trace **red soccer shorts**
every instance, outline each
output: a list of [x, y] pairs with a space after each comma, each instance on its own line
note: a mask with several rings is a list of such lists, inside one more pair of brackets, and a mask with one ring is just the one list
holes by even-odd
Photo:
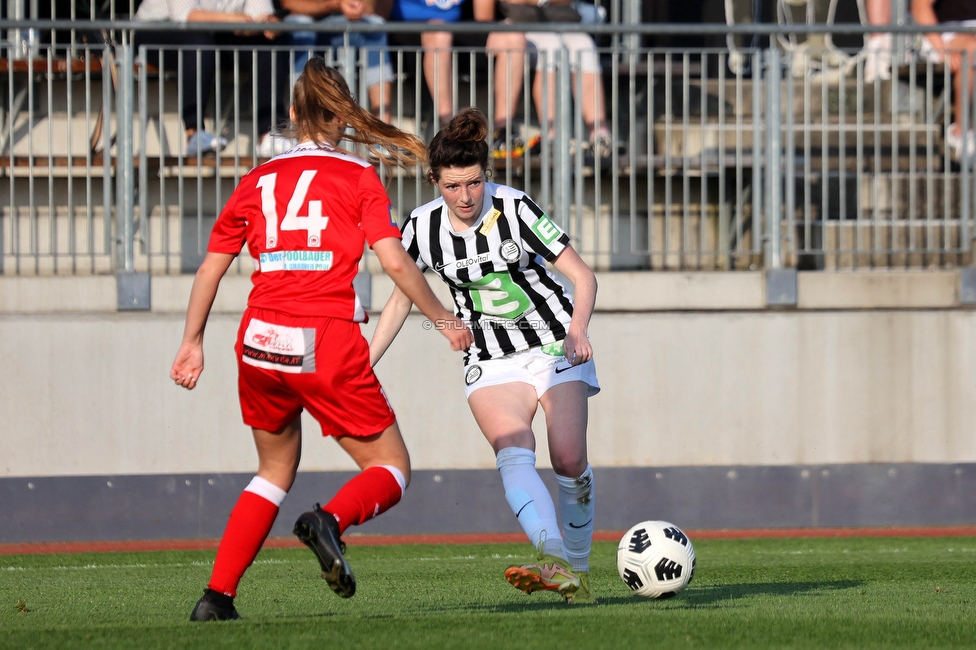
[[248, 308], [243, 315], [236, 345], [239, 372], [238, 385], [243, 422], [250, 427], [274, 432], [281, 429], [300, 415], [304, 408], [319, 422], [324, 436], [337, 435], [368, 436], [382, 432], [395, 422], [395, 415], [370, 365], [368, 346], [358, 323], [327, 317], [296, 317], [269, 310]]

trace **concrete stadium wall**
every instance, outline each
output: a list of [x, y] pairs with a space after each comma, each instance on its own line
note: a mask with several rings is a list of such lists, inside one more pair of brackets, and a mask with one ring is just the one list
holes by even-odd
[[[869, 525], [976, 522], [971, 483], [976, 476], [976, 313], [959, 305], [959, 273], [950, 272], [799, 274], [797, 309], [767, 310], [763, 273], [667, 274], [602, 274], [598, 308], [590, 329], [603, 393], [590, 400], [590, 462], [602, 472], [601, 504], [624, 504], [597, 523], [616, 530], [641, 513], [660, 514], [633, 491], [636, 482], [688, 526]], [[0, 354], [6, 370], [0, 408], [0, 541], [217, 535], [204, 512], [226, 512], [256, 467], [256, 456], [238, 410], [233, 340], [249, 285], [246, 278], [225, 278], [206, 334], [206, 369], [196, 391], [177, 390], [167, 377], [179, 341], [191, 277], [153, 277], [150, 312], [115, 312], [115, 278], [0, 278]], [[459, 356], [414, 314], [377, 370], [398, 416], [418, 472], [409, 495], [423, 496], [377, 529], [398, 531], [510, 529], [515, 519], [505, 512], [490, 450], [477, 429], [464, 401]], [[319, 440], [317, 425], [307, 420], [301, 471], [325, 487], [355, 469], [331, 439]], [[44, 528], [59, 505], [112, 511], [113, 516], [71, 531]], [[156, 528], [130, 530], [138, 498], [170, 512]], [[445, 521], [429, 511], [430, 499], [444, 499], [480, 516]], [[373, 277], [373, 309], [380, 309], [392, 286], [386, 278]], [[827, 516], [827, 478], [848, 477], [829, 500], [838, 513]], [[309, 498], [324, 501], [328, 491], [307, 481]], [[539, 464], [547, 466], [545, 436], [540, 434]], [[126, 497], [112, 497], [112, 488], [127, 484]]]

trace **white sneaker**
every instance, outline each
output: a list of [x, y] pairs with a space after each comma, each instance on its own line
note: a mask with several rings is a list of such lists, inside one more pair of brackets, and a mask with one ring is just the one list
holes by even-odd
[[950, 156], [953, 161], [957, 162], [961, 162], [964, 156], [971, 160], [976, 158], [976, 133], [971, 129], [968, 131], [964, 140], [961, 129], [957, 124], [953, 123], [948, 128], [945, 135], [945, 141], [946, 145], [950, 150]]
[[892, 34], [873, 34], [868, 36], [864, 49], [865, 58], [864, 71], [864, 77], [865, 83], [873, 83], [877, 80], [889, 80], [891, 76], [892, 50]]
[[198, 131], [188, 138], [185, 157], [190, 158], [213, 153], [221, 150], [227, 146], [228, 142], [224, 137], [217, 137], [205, 131]]
[[292, 148], [295, 144], [294, 140], [270, 133], [266, 133], [260, 140], [255, 149], [255, 155], [259, 158], [270, 158], [285, 152]]

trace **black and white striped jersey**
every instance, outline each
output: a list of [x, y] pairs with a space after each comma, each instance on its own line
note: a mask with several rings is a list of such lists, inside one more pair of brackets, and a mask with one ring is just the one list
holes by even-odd
[[572, 300], [562, 286], [547, 270], [544, 260], [553, 261], [570, 242], [568, 236], [523, 192], [507, 186], [486, 183], [483, 212], [473, 227], [455, 233], [442, 197], [414, 210], [402, 229], [402, 244], [421, 270], [433, 269], [451, 288], [457, 316], [471, 326], [475, 342], [465, 355], [465, 363], [472, 359], [486, 360], [564, 340], [573, 314]]

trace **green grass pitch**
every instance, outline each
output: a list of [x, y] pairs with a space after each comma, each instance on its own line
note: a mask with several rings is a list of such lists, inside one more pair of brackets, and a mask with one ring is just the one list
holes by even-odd
[[768, 648], [973, 647], [976, 643], [976, 537], [701, 540], [695, 543], [699, 566], [692, 584], [674, 599], [656, 602], [631, 595], [615, 572], [615, 543], [595, 543], [590, 578], [600, 605], [573, 608], [551, 593], [525, 595], [511, 588], [502, 577], [505, 567], [531, 557], [529, 544], [357, 546], [352, 536], [347, 555], [360, 583], [355, 597], [344, 601], [333, 594], [319, 576], [313, 555], [305, 548], [265, 549], [244, 578], [237, 601], [241, 621], [203, 624], [188, 622], [189, 613], [208, 577], [214, 551], [198, 551], [0, 556], [0, 648], [35, 648], [302, 648], [563, 648]]

